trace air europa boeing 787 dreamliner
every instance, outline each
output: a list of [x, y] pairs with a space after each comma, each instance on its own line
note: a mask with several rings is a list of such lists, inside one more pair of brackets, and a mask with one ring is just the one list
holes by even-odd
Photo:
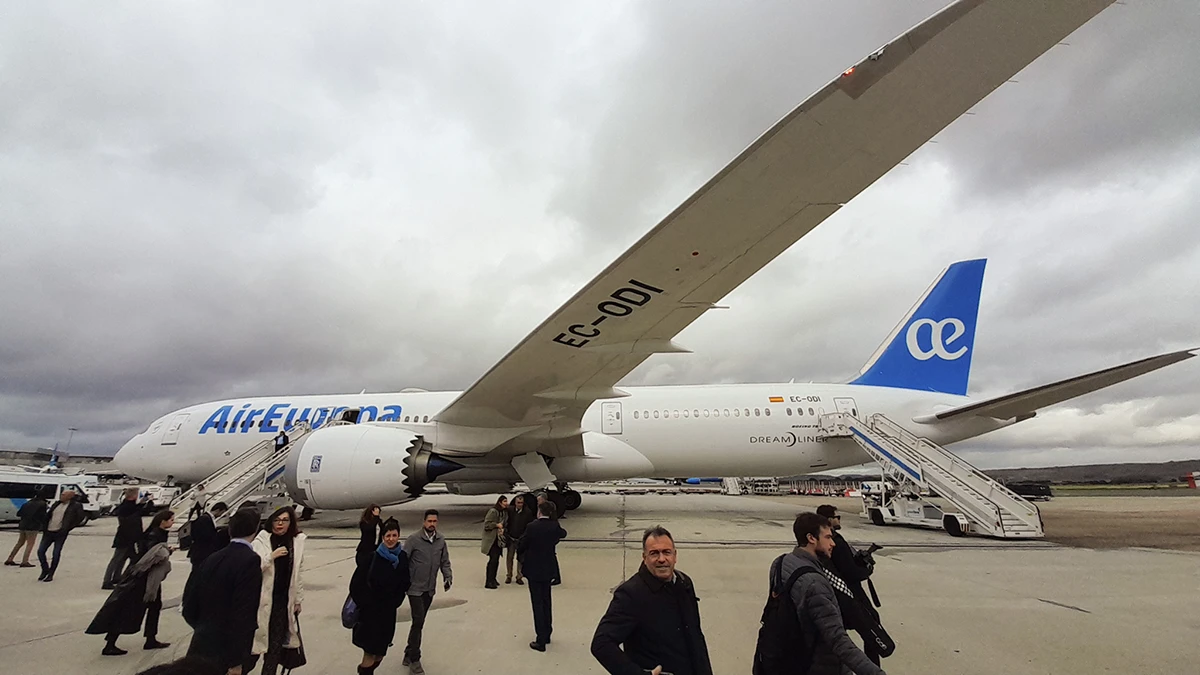
[[[415, 499], [429, 482], [441, 482], [458, 495], [506, 491], [518, 480], [534, 488], [555, 484], [569, 509], [580, 503], [569, 482], [636, 477], [782, 475], [861, 464], [869, 458], [851, 439], [821, 437], [817, 422], [825, 413], [884, 414], [920, 436], [945, 445], [1030, 419], [1039, 409], [1194, 356], [1189, 351], [1168, 354], [994, 399], [975, 401], [966, 398], [985, 261], [956, 262], [944, 271], [855, 378], [844, 384], [767, 384], [708, 386], [618, 387], [619, 381], [651, 355], [687, 351], [673, 340], [683, 328], [1017, 72], [1111, 4], [1112, 0], [960, 0], [849, 68], [788, 114], [553, 314], [465, 392], [422, 392], [239, 399], [192, 406], [163, 416], [122, 448], [115, 459], [121, 470], [137, 476], [199, 481], [263, 438], [303, 419], [317, 428], [293, 443], [284, 475], [292, 499], [315, 508], [343, 509]], [[357, 424], [330, 425], [350, 412]]]

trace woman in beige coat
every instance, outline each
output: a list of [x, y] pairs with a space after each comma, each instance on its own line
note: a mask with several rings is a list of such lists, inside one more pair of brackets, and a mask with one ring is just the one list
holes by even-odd
[[481, 552], [489, 557], [486, 574], [485, 588], [494, 589], [499, 587], [497, 576], [504, 541], [503, 536], [508, 517], [506, 497], [500, 496], [493, 508], [489, 509], [485, 517], [481, 543]]
[[303, 560], [306, 536], [299, 531], [294, 510], [289, 506], [277, 509], [270, 517], [266, 530], [260, 532], [251, 545], [262, 561], [262, 585], [257, 618], [258, 627], [252, 649], [252, 664], [261, 656], [263, 660], [262, 675], [274, 675], [277, 671], [282, 650], [300, 648], [300, 640], [297, 616], [300, 612], [303, 595]]

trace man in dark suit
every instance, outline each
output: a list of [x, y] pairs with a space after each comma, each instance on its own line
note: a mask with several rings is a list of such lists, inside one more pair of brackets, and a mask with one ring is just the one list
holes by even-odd
[[194, 569], [198, 569], [208, 557], [229, 543], [227, 537], [223, 538], [215, 525], [215, 519], [224, 515], [229, 510], [225, 502], [218, 502], [207, 512], [201, 514], [191, 525], [192, 544], [188, 552], [188, 557]]
[[241, 509], [231, 517], [229, 526], [231, 541], [227, 547], [209, 556], [189, 579], [185, 588], [182, 601], [183, 617], [195, 630], [187, 655], [203, 657], [223, 669], [229, 675], [242, 675], [250, 661], [257, 621], [258, 606], [262, 585], [261, 559], [250, 546], [259, 528], [260, 515], [256, 509]]
[[551, 502], [539, 503], [537, 519], [527, 525], [524, 534], [518, 542], [518, 552], [523, 572], [528, 584], [533, 609], [536, 638], [529, 645], [531, 649], [544, 652], [551, 639], [552, 623], [551, 583], [556, 574], [556, 544], [568, 534], [553, 517], [555, 508]]

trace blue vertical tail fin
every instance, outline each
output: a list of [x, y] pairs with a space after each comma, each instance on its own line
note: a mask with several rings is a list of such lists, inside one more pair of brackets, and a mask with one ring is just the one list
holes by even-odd
[[880, 386], [965, 395], [968, 387], [978, 312], [986, 258], [954, 263], [944, 270], [869, 360], [851, 384]]

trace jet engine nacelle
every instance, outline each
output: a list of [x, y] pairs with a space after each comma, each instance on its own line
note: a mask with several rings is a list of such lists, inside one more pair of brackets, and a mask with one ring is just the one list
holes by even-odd
[[421, 435], [406, 429], [365, 424], [331, 426], [319, 429], [302, 438], [292, 446], [285, 474], [285, 481], [293, 499], [307, 507], [332, 510], [361, 508], [370, 503], [385, 505], [410, 501], [419, 495], [420, 486], [406, 485], [406, 473], [410, 460], [422, 452], [428, 455], [427, 445]]

